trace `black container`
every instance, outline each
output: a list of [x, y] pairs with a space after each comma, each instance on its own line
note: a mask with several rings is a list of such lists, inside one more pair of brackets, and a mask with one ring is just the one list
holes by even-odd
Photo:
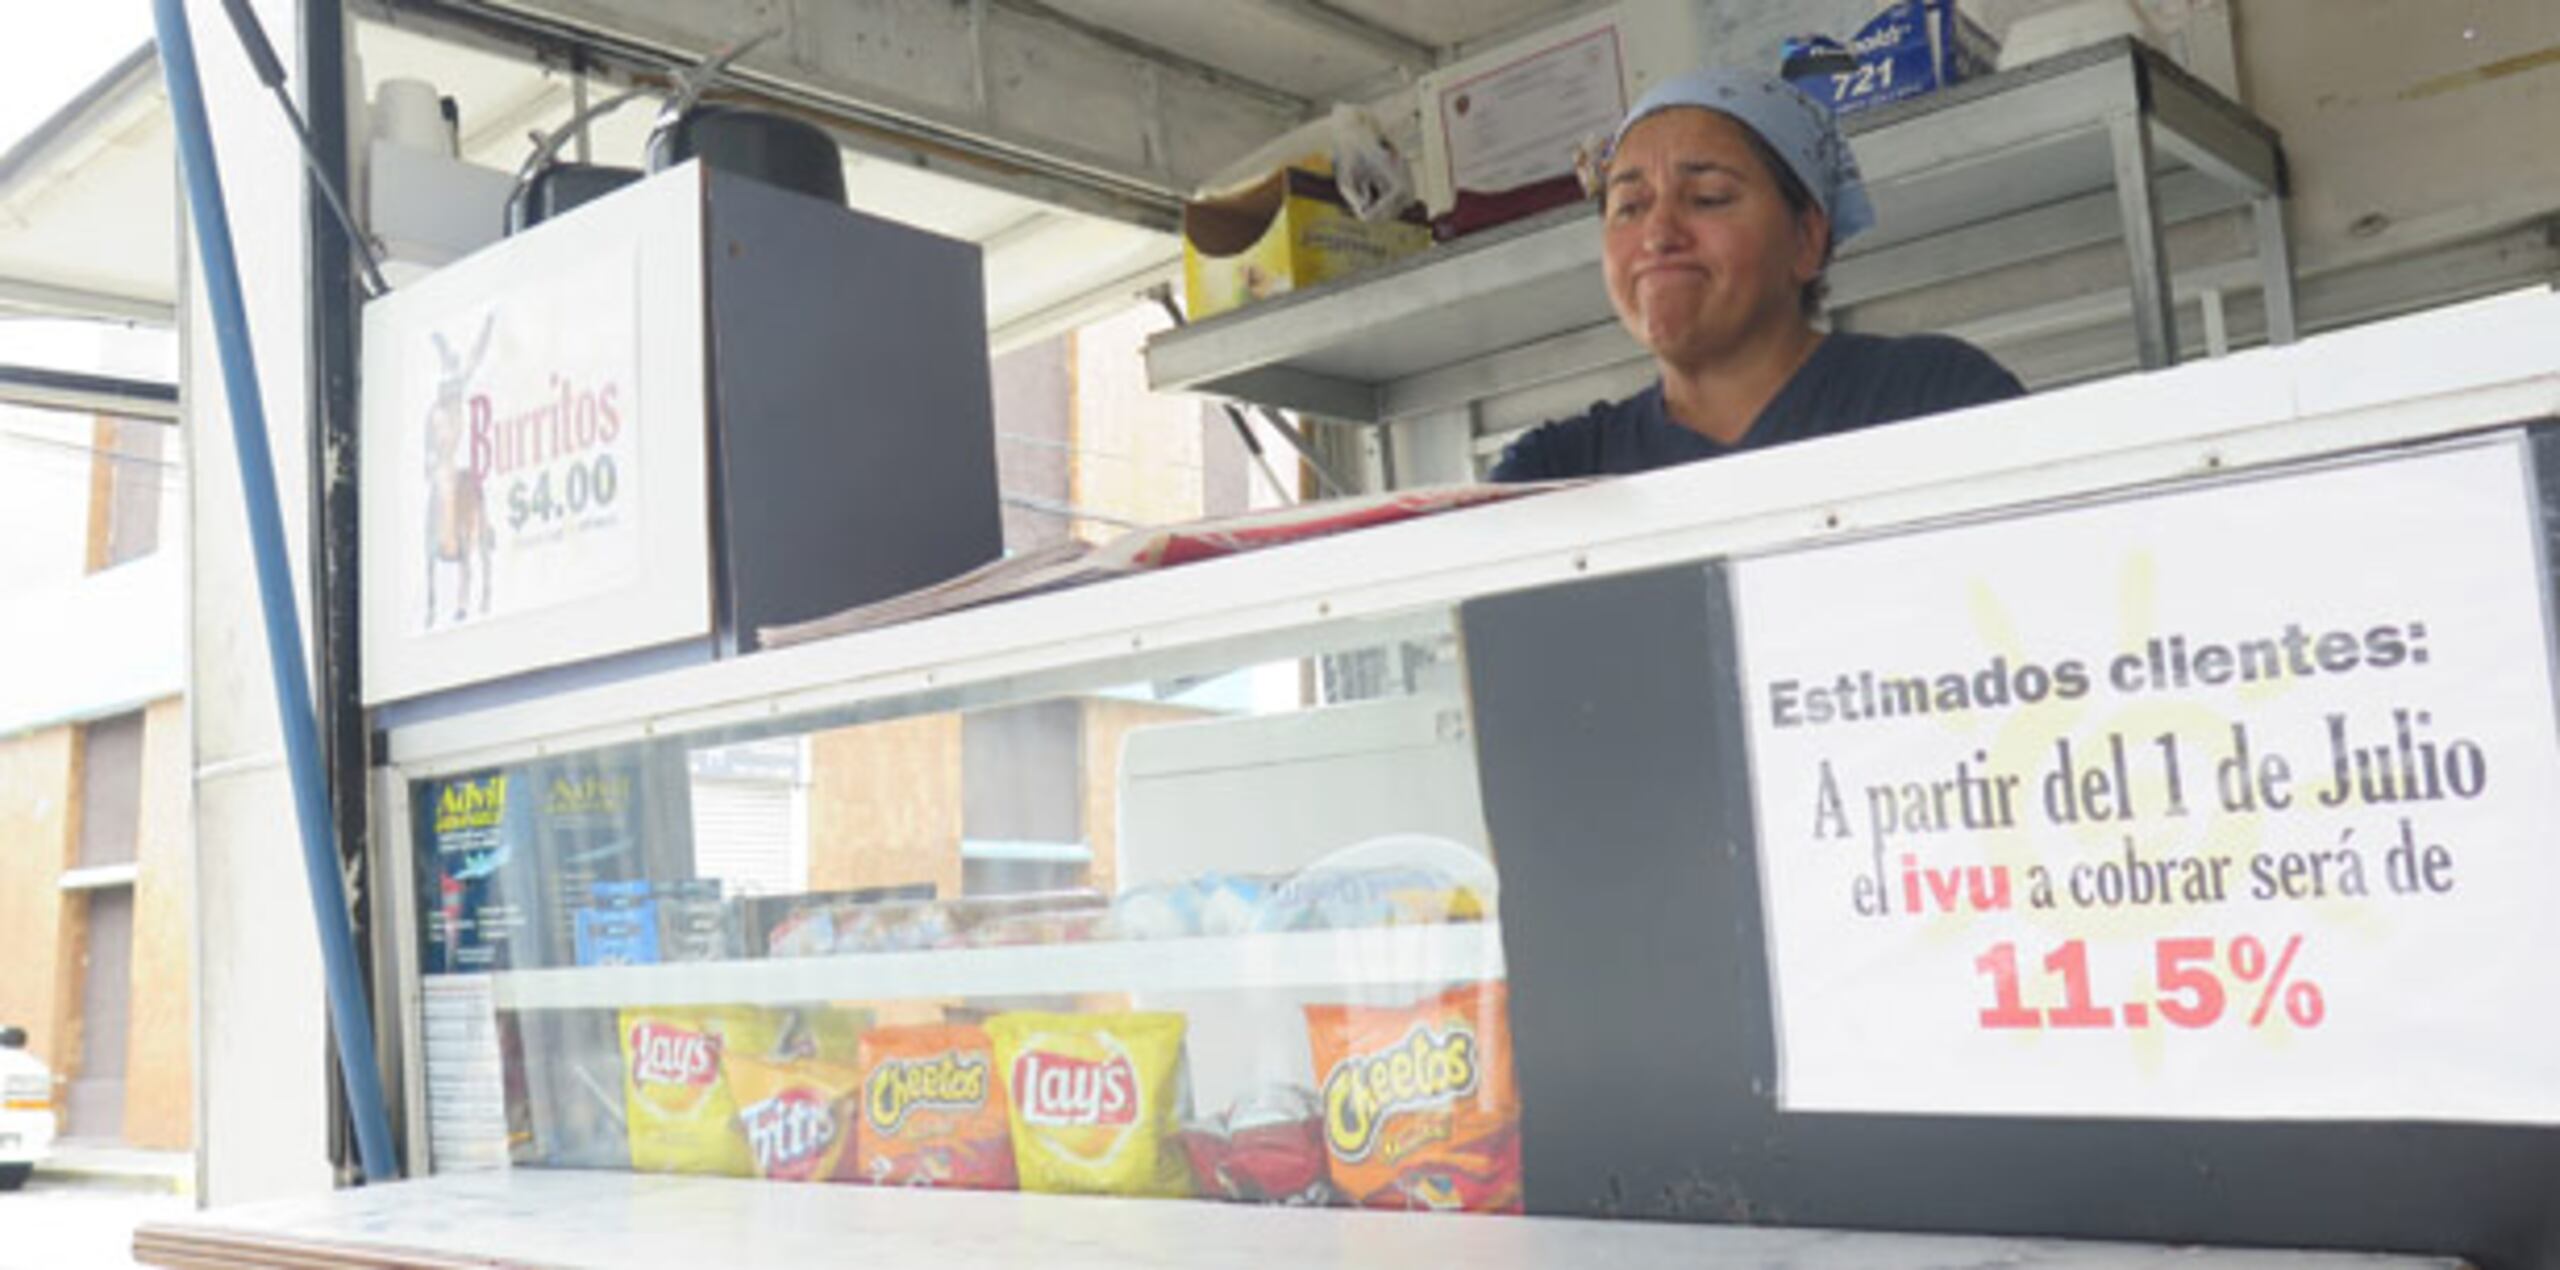
[[505, 234], [511, 236], [639, 180], [643, 174], [638, 169], [605, 165], [570, 163], [549, 163], [516, 187], [505, 208]]
[[724, 105], [697, 105], [668, 120], [662, 120], [650, 136], [647, 147], [647, 167], [652, 174], [698, 156], [709, 167], [840, 205], [846, 201], [842, 157], [832, 138], [820, 127], [791, 117]]

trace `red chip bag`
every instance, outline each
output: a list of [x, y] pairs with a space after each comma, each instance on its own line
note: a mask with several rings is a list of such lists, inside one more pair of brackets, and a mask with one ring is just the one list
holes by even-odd
[[1003, 1087], [996, 1073], [992, 1044], [983, 1029], [965, 1024], [875, 1028], [861, 1039], [862, 1098], [857, 1128], [860, 1178], [877, 1184], [1012, 1189], [1016, 1184], [1012, 1139]]
[[1301, 1087], [1291, 1086], [1258, 1091], [1216, 1117], [1187, 1127], [1179, 1137], [1200, 1195], [1240, 1202], [1320, 1206], [1332, 1204], [1335, 1195], [1327, 1181], [1327, 1157], [1322, 1119], [1313, 1093]]
[[1324, 1119], [1324, 1137], [1332, 1183], [1352, 1204], [1376, 1208], [1518, 1213], [1522, 1205], [1518, 1103], [1509, 1056], [1505, 986], [1497, 982], [1457, 988], [1407, 1008], [1313, 1005], [1305, 1009]]

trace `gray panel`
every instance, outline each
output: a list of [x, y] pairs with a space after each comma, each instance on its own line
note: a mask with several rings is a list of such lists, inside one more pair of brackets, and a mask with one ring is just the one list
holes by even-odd
[[1478, 600], [1461, 610], [1489, 831], [1500, 860], [1515, 1053], [1523, 1102], [1527, 1202], [1532, 1213], [2469, 1254], [2487, 1270], [2560, 1266], [2560, 1132], [2527, 1129], [2401, 1124], [2255, 1124], [1784, 1114], [1774, 1104], [1775, 1060], [1730, 604], [1721, 566], [1682, 567]]
[[1059, 699], [973, 711], [962, 716], [963, 836], [969, 839], [1069, 843], [1083, 842], [1083, 703], [1080, 699]]
[[175, 465], [163, 460], [164, 440], [172, 430], [159, 422], [102, 417], [103, 430], [110, 442], [103, 457], [110, 470], [110, 500], [105, 568], [146, 557], [158, 549], [162, 504], [176, 483], [172, 475]]
[[111, 1140], [122, 1136], [130, 1015], [134, 897], [130, 888], [110, 886], [86, 894], [86, 963], [82, 971], [79, 1069], [68, 1090], [66, 1128], [72, 1135]]
[[138, 712], [94, 721], [82, 728], [78, 865], [83, 868], [134, 863], [138, 859], [144, 728], [144, 715]]
[[760, 626], [804, 620], [940, 580], [995, 558], [1001, 550], [982, 278], [977, 248], [724, 173], [708, 172], [707, 253], [716, 563], [724, 650], [753, 649]]

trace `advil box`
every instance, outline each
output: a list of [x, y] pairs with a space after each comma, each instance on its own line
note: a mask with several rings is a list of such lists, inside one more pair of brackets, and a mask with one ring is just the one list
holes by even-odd
[[1783, 77], [1843, 116], [1927, 93], [1991, 73], [1997, 60], [1998, 46], [1986, 31], [1948, 0], [1896, 0], [1860, 29], [1847, 44], [1816, 35], [1786, 42]]
[[1191, 319], [1197, 320], [1302, 287], [1383, 264], [1424, 247], [1430, 241], [1427, 228], [1403, 220], [1361, 221], [1345, 207], [1330, 177], [1294, 167], [1281, 169], [1232, 196], [1188, 201], [1183, 212], [1185, 294]]

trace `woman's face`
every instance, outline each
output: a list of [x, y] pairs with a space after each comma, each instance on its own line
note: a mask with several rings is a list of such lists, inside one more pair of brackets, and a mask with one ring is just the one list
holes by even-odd
[[1821, 271], [1828, 226], [1819, 208], [1792, 213], [1774, 175], [1753, 149], [1744, 126], [1724, 114], [1697, 108], [1674, 108], [1646, 117], [1627, 132], [1610, 163], [1604, 190], [1604, 273], [1613, 305], [1630, 332], [1662, 362], [1677, 368], [1704, 365], [1773, 330], [1805, 326], [1800, 293]]

